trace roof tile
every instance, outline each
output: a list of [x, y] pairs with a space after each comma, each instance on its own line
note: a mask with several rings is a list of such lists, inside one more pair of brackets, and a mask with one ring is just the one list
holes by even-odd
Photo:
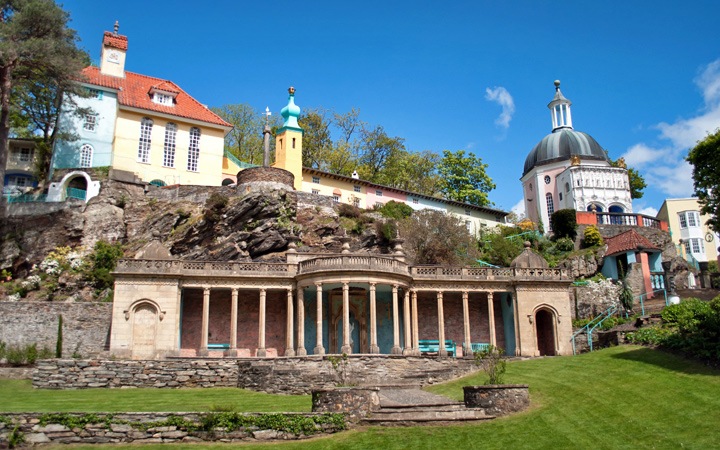
[[646, 238], [632, 229], [625, 232], [609, 238], [604, 239], [607, 246], [606, 256], [611, 256], [629, 251], [638, 250], [650, 250], [659, 251], [661, 250]]
[[116, 48], [122, 50], [128, 50], [128, 40], [127, 36], [119, 35], [105, 30], [103, 40], [103, 45]]

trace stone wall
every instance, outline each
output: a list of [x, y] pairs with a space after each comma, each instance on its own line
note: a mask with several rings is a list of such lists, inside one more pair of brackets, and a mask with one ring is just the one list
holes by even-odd
[[529, 389], [528, 385], [484, 385], [482, 386], [467, 386], [463, 387], [464, 393], [464, 402], [466, 407], [471, 408], [478, 408], [484, 410], [487, 415], [499, 417], [525, 410], [529, 407]]
[[249, 183], [264, 182], [268, 182], [279, 183], [291, 188], [294, 186], [294, 175], [290, 172], [286, 170], [273, 167], [255, 167], [242, 170], [237, 174], [237, 184], [238, 186]]
[[7, 206], [6, 213], [7, 217], [43, 216], [67, 209], [76, 209], [81, 210], [85, 208], [85, 203], [79, 200], [70, 199], [70, 200], [62, 202], [42, 202], [20, 203], [8, 203]]
[[76, 351], [84, 357], [95, 355], [109, 348], [109, 338], [112, 310], [112, 303], [92, 303], [86, 302], [76, 303], [32, 302], [0, 302], [0, 340], [9, 345], [26, 345], [37, 344], [38, 348], [47, 347], [54, 352], [56, 347], [59, 315], [63, 316], [63, 355], [69, 356]]
[[181, 387], [236, 387], [238, 378], [237, 361], [228, 359], [159, 360], [155, 361], [127, 360], [53, 360], [40, 360], [33, 375], [33, 386], [37, 388], [57, 389], [76, 388], [110, 388], [133, 387], [174, 388]]
[[372, 412], [380, 409], [379, 388], [338, 387], [338, 388], [315, 390], [312, 391], [312, 411], [320, 413], [343, 413], [352, 422], [356, 422], [367, 416]]
[[572, 319], [593, 318], [605, 311], [612, 306], [619, 304], [619, 293], [621, 289], [619, 285], [609, 280], [603, 280], [598, 282], [588, 281], [586, 286], [570, 286], [570, 299], [572, 303]]
[[[313, 413], [287, 413], [279, 414], [291, 420], [299, 416], [313, 418], [315, 423], [314, 429], [306, 434], [254, 426], [241, 427], [236, 430], [215, 429], [209, 431], [199, 430], [203, 413], [159, 413], [115, 413], [111, 414], [93, 413], [99, 423], [89, 423], [71, 428], [67, 426], [70, 417], [82, 421], [88, 416], [80, 413], [60, 414], [51, 417], [38, 413], [11, 413], [0, 416], [13, 425], [0, 421], [0, 448], [7, 448], [9, 434], [16, 425], [27, 445], [48, 444], [101, 444], [124, 443], [148, 444], [167, 443], [189, 443], [207, 441], [237, 442], [244, 441], [291, 440], [306, 438], [313, 435], [334, 433], [345, 429], [344, 421]], [[243, 416], [253, 416], [261, 418], [261, 414], [243, 414]]]

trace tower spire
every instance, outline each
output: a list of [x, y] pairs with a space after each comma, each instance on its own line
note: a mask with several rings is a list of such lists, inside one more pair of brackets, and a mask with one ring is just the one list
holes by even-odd
[[560, 80], [554, 80], [555, 90], [555, 95], [552, 100], [548, 105], [551, 112], [552, 126], [552, 130], [553, 132], [559, 129], [566, 128], [572, 129], [572, 119], [570, 107], [572, 103], [569, 99], [565, 98], [560, 89]]

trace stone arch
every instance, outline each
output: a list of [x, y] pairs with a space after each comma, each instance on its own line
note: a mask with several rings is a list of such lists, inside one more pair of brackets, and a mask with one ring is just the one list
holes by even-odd
[[[48, 201], [64, 201], [68, 196], [68, 188], [80, 189], [85, 191], [84, 200], [86, 202], [99, 194], [100, 186], [100, 181], [93, 181], [90, 175], [84, 171], [75, 170], [68, 173], [58, 182], [51, 183], [48, 190]], [[81, 193], [75, 191], [75, 198]]]
[[235, 181], [229, 178], [225, 178], [220, 185], [225, 186], [231, 185], [235, 183]]
[[588, 204], [587, 209], [588, 212], [592, 212], [594, 207], [595, 212], [604, 212], [605, 208], [603, 207], [605, 206], [600, 203], [596, 202], [591, 202], [593, 203]]
[[156, 337], [159, 320], [161, 321], [163, 314], [155, 301], [148, 299], [142, 299], [133, 303], [125, 313], [127, 319], [131, 320], [131, 355], [132, 359], [153, 359], [156, 355]]
[[540, 356], [553, 356], [557, 355], [558, 343], [557, 323], [558, 313], [551, 305], [544, 304], [536, 307], [533, 313], [535, 328], [535, 333], [537, 348], [537, 354]]
[[608, 212], [613, 213], [624, 213], [625, 211], [624, 207], [622, 205], [614, 204], [612, 205], [610, 205], [608, 209]]

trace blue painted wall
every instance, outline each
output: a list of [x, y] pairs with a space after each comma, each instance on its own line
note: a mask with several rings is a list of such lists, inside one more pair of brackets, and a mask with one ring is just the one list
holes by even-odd
[[506, 347], [505, 352], [506, 355], [514, 356], [516, 348], [515, 343], [516, 342], [515, 335], [515, 326], [514, 309], [510, 293], [502, 293], [500, 299]]
[[91, 108], [96, 115], [96, 124], [95, 131], [88, 131], [83, 129], [84, 119], [68, 112], [68, 106], [64, 107], [60, 120], [60, 126], [62, 130], [75, 133], [79, 139], [70, 142], [60, 141], [56, 143], [53, 154], [52, 168], [78, 168], [80, 164], [80, 148], [87, 143], [93, 147], [92, 167], [99, 167], [110, 166], [112, 161], [112, 149], [118, 105], [116, 92], [102, 91], [101, 98], [79, 98], [75, 100], [81, 108]]
[[617, 268], [617, 260], [615, 256], [605, 256], [601, 272], [607, 278], [611, 278], [615, 280], [619, 280], [619, 276]]
[[653, 253], [648, 254], [650, 271], [653, 272], [663, 272], [662, 263], [662, 254], [659, 252]]

